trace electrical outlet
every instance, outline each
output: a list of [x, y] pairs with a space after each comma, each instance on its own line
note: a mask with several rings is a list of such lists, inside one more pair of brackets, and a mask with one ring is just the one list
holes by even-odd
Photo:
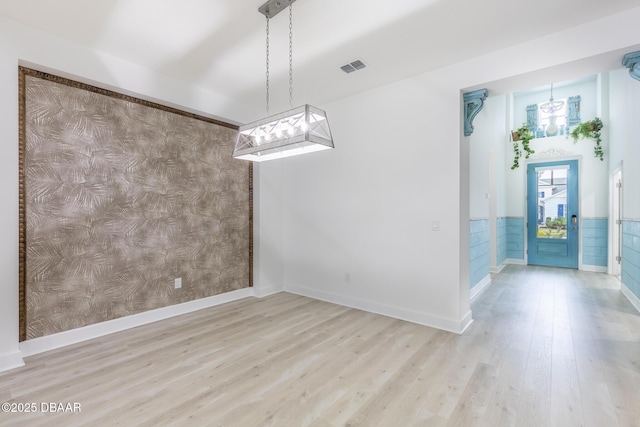
[[350, 283], [351, 281], [351, 277], [350, 273], [345, 273], [344, 279], [346, 283]]
[[176, 289], [178, 289], [182, 287], [182, 279], [180, 278], [175, 278], [174, 283], [175, 290]]

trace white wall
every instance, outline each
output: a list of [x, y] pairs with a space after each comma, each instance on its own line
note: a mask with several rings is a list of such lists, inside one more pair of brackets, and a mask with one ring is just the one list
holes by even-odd
[[609, 83], [611, 98], [616, 100], [611, 103], [610, 110], [611, 123], [609, 135], [610, 141], [610, 150], [609, 167], [611, 172], [623, 164], [623, 210], [622, 215], [624, 219], [640, 220], [640, 197], [638, 197], [638, 189], [640, 185], [640, 134], [638, 130], [638, 121], [640, 117], [640, 82], [630, 77], [627, 68], [609, 72]]
[[[326, 106], [337, 149], [292, 159], [284, 165], [285, 192], [284, 233], [285, 289], [457, 331], [461, 329], [457, 292], [459, 277], [458, 268], [459, 194], [458, 91], [445, 92], [426, 79], [417, 78], [406, 80], [339, 101]], [[431, 231], [431, 220], [440, 221], [440, 231]], [[429, 261], [437, 258], [448, 260], [436, 266]]]
[[0, 214], [0, 266], [1, 270], [0, 291], [0, 370], [20, 365], [22, 361], [18, 347], [18, 140], [18, 64], [27, 65], [100, 86], [197, 113], [227, 119], [232, 122], [245, 122], [257, 114], [254, 109], [238, 103], [221, 95], [182, 83], [138, 66], [17, 24], [0, 16], [0, 94], [0, 116], [0, 169], [4, 175], [0, 185], [0, 199], [5, 204]]
[[22, 364], [22, 359], [18, 349], [18, 205], [18, 147], [17, 66], [9, 67], [5, 65], [16, 62], [8, 37], [1, 37], [0, 42], [0, 83], [3, 95], [0, 99], [0, 114], [3, 118], [0, 122], [0, 149], [2, 154], [0, 158], [0, 168], [2, 175], [0, 182], [0, 197], [4, 204], [4, 209], [0, 210], [0, 220], [3, 224], [0, 228], [0, 266], [2, 274], [0, 281], [0, 370], [7, 367], [14, 367]]
[[[491, 214], [491, 206], [495, 205], [497, 215], [498, 204], [500, 204], [500, 210], [504, 210], [503, 201], [499, 200], [505, 196], [498, 194], [498, 186], [503, 186], [506, 169], [504, 150], [505, 139], [508, 138], [506, 131], [507, 127], [505, 124], [507, 100], [505, 95], [487, 97], [483, 108], [474, 120], [474, 133], [469, 137], [470, 159], [470, 218], [489, 218]], [[496, 181], [492, 185], [492, 177]], [[492, 167], [492, 157], [494, 163]]]
[[282, 183], [282, 160], [254, 164], [254, 249], [254, 277], [253, 283], [256, 296], [263, 296], [283, 290], [284, 278], [284, 266], [282, 257], [283, 251], [283, 227], [282, 214], [284, 207]]

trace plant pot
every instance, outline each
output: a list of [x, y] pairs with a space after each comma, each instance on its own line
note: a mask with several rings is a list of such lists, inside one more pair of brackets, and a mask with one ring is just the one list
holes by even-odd
[[512, 141], [518, 141], [522, 140], [522, 137], [519, 131], [512, 131], [511, 133], [512, 137]]

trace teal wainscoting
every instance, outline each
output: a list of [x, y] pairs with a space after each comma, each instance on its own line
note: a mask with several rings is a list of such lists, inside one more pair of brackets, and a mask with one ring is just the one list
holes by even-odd
[[606, 267], [608, 264], [608, 219], [594, 218], [582, 218], [582, 265], [588, 265]]
[[512, 259], [524, 260], [524, 246], [525, 242], [524, 235], [524, 217], [506, 217], [507, 237], [507, 258]]
[[508, 257], [507, 240], [508, 227], [507, 226], [507, 218], [502, 217], [496, 219], [496, 255], [497, 257], [496, 262], [496, 266], [501, 266], [505, 261]]
[[490, 224], [488, 219], [470, 220], [470, 287], [472, 288], [489, 274], [490, 264], [490, 259], [489, 230]]
[[622, 282], [636, 297], [640, 298], [640, 221], [623, 220], [622, 225]]

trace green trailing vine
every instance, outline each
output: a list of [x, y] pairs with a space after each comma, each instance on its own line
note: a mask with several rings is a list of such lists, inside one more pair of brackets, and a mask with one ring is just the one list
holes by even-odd
[[[523, 125], [515, 131], [512, 131], [512, 135], [514, 154], [514, 160], [511, 169], [514, 170], [519, 167], [519, 161], [522, 156], [523, 152], [522, 151], [523, 149], [526, 153], [525, 158], [528, 159], [530, 155], [536, 152], [530, 148], [530, 142], [532, 138], [533, 140], [533, 135], [528, 127], [523, 122]], [[522, 145], [522, 150], [520, 149], [520, 141]]]
[[601, 131], [603, 127], [603, 124], [600, 118], [596, 117], [593, 120], [581, 123], [574, 128], [567, 137], [571, 136], [576, 144], [579, 139], [589, 138], [595, 141], [594, 151], [594, 155], [602, 161], [604, 155], [601, 143]]

